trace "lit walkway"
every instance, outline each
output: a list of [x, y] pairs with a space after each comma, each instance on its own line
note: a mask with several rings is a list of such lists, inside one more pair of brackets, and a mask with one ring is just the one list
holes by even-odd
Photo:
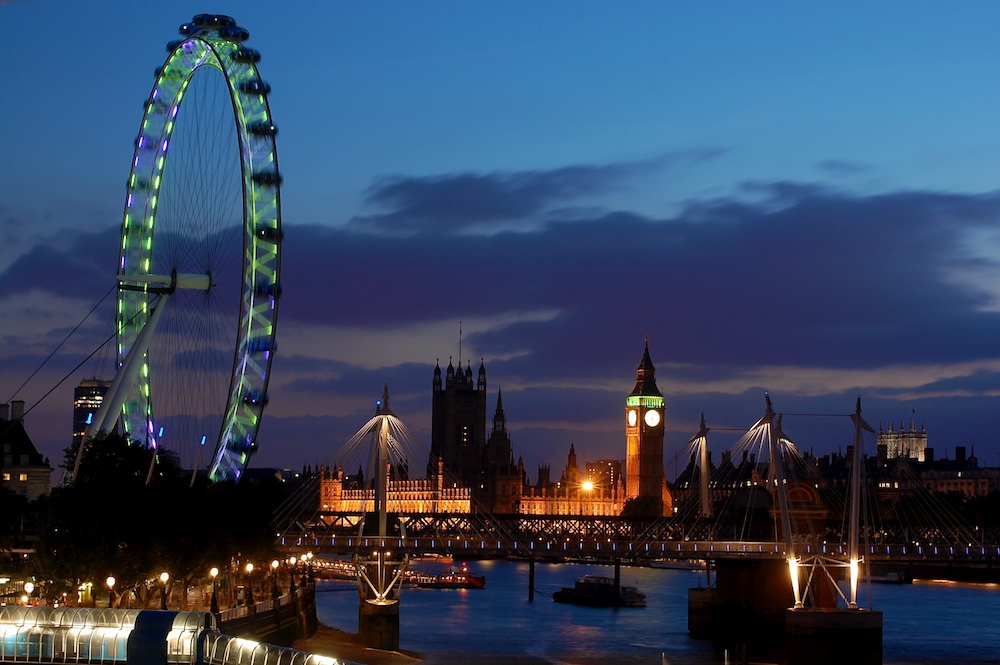
[[0, 663], [134, 663], [138, 664], [173, 663], [271, 665], [335, 665], [343, 661], [221, 634], [216, 627], [215, 617], [209, 612], [7, 606], [0, 610]]

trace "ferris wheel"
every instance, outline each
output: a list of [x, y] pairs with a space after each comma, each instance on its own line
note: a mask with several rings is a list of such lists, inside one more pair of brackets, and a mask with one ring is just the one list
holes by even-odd
[[213, 481], [238, 480], [255, 450], [274, 352], [280, 285], [280, 184], [275, 141], [277, 131], [268, 104], [269, 89], [257, 69], [260, 53], [244, 45], [250, 34], [229, 17], [202, 13], [180, 27], [182, 39], [172, 42], [145, 105], [128, 181], [118, 266], [117, 351], [121, 387], [114, 403], [107, 396], [110, 414], [120, 414], [123, 429], [132, 440], [156, 449], [165, 448], [196, 459], [192, 467], [202, 466], [202, 451], [214, 447], [208, 472]]

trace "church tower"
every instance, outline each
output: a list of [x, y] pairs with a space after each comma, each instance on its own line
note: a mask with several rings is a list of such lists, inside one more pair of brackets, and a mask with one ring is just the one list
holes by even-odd
[[[647, 339], [642, 359], [638, 366], [635, 387], [626, 399], [626, 500], [642, 498], [650, 503], [650, 512], [662, 516], [666, 487], [663, 458], [665, 424], [664, 419], [664, 399], [655, 382], [655, 369], [650, 358]], [[659, 511], [654, 507], [659, 503]]]

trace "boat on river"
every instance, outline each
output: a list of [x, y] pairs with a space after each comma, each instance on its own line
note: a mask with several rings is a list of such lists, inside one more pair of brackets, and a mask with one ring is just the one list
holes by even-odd
[[351, 580], [357, 578], [357, 571], [352, 561], [336, 559], [338, 560], [317, 560], [314, 565], [314, 573], [315, 577], [320, 579], [341, 580]]
[[463, 565], [459, 570], [451, 569], [439, 574], [427, 574], [416, 572], [410, 574], [406, 580], [410, 585], [420, 588], [451, 589], [480, 589], [485, 587], [486, 581], [486, 576], [474, 575]]
[[862, 580], [870, 583], [889, 584], [909, 584], [913, 582], [912, 578], [905, 574], [893, 571], [889, 571], [882, 575], [869, 575], [863, 576]]
[[693, 559], [673, 559], [664, 558], [660, 559], [654, 559], [649, 562], [650, 567], [661, 569], [686, 570], [701, 571], [707, 569], [707, 563], [705, 560]]
[[576, 580], [574, 586], [570, 588], [564, 587], [552, 595], [555, 602], [595, 607], [646, 607], [646, 596], [633, 586], [619, 584], [617, 598], [615, 592], [615, 580], [611, 577], [595, 575], [583, 575]]

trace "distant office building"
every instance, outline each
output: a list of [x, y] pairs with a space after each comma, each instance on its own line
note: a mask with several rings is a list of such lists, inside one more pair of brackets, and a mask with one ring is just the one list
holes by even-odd
[[967, 499], [979, 497], [985, 497], [992, 493], [1000, 490], [1000, 468], [988, 468], [946, 469], [931, 469], [921, 472], [920, 477], [924, 487], [928, 490], [937, 492], [950, 493], [954, 492], [962, 494]]
[[594, 490], [599, 494], [611, 494], [618, 491], [622, 483], [622, 460], [601, 459], [593, 462], [586, 462], [584, 472], [585, 479], [591, 482]]
[[52, 469], [48, 460], [39, 454], [24, 427], [24, 401], [14, 401], [10, 404], [0, 404], [0, 450], [2, 454], [0, 469], [0, 480], [3, 486], [15, 493], [24, 496], [30, 501], [48, 493], [50, 489]]
[[99, 409], [110, 386], [111, 382], [97, 379], [84, 379], [74, 391], [73, 416], [73, 443], [78, 444], [83, 441], [89, 424]]

